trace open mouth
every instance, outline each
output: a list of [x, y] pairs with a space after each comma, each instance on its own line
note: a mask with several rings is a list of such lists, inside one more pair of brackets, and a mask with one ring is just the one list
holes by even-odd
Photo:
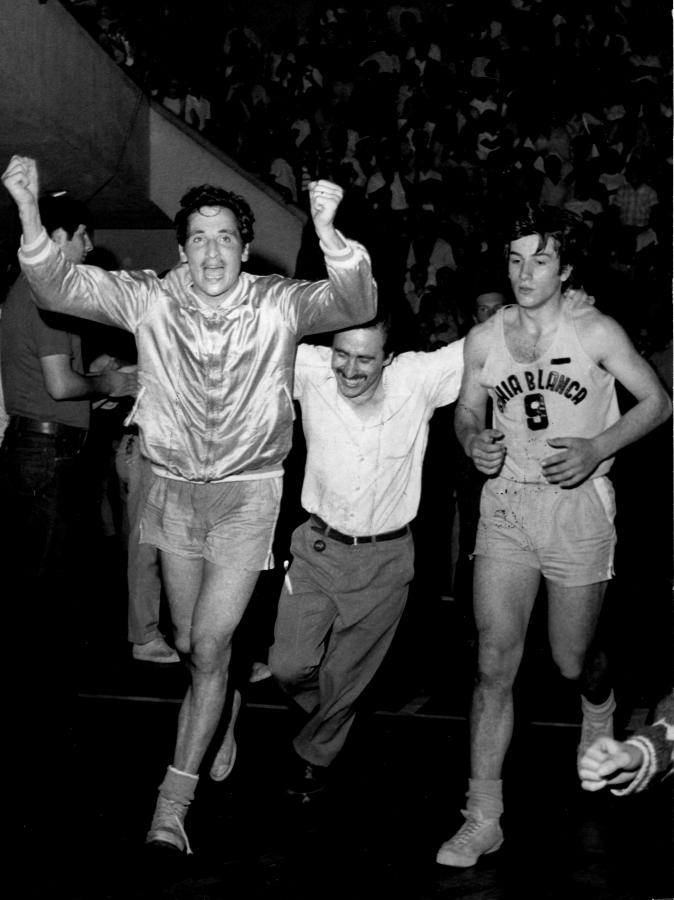
[[208, 282], [217, 282], [221, 280], [224, 274], [224, 267], [211, 267], [203, 269], [204, 280]]

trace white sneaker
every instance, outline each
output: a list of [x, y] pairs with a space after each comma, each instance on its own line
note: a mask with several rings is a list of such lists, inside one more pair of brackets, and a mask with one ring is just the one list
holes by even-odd
[[158, 799], [150, 829], [146, 837], [146, 843], [168, 844], [181, 852], [186, 851], [188, 855], [193, 854], [184, 827], [184, 820], [189, 806], [176, 800], [170, 800], [160, 795]]
[[249, 678], [249, 683], [255, 683], [270, 678], [273, 674], [265, 662], [254, 662], [251, 671]]
[[462, 811], [466, 821], [455, 835], [450, 839], [442, 844], [435, 859], [439, 864], [457, 867], [470, 867], [476, 863], [480, 855], [486, 855], [499, 849], [503, 842], [503, 833], [498, 819], [485, 819], [479, 811], [474, 812]]
[[179, 663], [180, 659], [176, 651], [167, 644], [163, 637], [160, 636], [144, 644], [132, 644], [132, 658], [137, 661], [153, 663], [166, 664]]

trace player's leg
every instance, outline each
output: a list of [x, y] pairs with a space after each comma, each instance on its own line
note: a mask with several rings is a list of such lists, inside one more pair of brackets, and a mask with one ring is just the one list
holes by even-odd
[[440, 864], [464, 867], [472, 866], [482, 854], [493, 852], [500, 847], [503, 837], [499, 822], [503, 810], [501, 773], [504, 759], [512, 736], [513, 724], [513, 685], [522, 657], [527, 629], [540, 581], [540, 574], [535, 568], [477, 555], [475, 562], [474, 589], [474, 606], [478, 640], [478, 670], [471, 711], [471, 770], [464, 824], [455, 835], [441, 846], [436, 859]]
[[571, 490], [559, 490], [549, 517], [552, 525], [542, 565], [548, 591], [548, 625], [552, 656], [564, 678], [580, 688], [583, 717], [579, 757], [600, 733], [612, 735], [615, 702], [609, 681], [607, 661], [597, 630], [607, 585], [613, 573], [613, 560], [616, 537], [614, 525], [615, 506], [613, 489], [608, 478], [598, 476]]
[[607, 585], [605, 581], [581, 586], [565, 587], [548, 581], [548, 628], [552, 656], [563, 677], [578, 686], [583, 716], [578, 753], [578, 759], [596, 738], [603, 735], [613, 736], [613, 713], [615, 709], [615, 701], [608, 678], [605, 654], [595, 645], [594, 640]]

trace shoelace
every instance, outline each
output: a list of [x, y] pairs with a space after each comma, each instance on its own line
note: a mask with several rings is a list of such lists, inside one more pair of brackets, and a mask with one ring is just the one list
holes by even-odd
[[579, 744], [580, 748], [586, 749], [598, 738], [605, 735], [613, 736], [613, 717], [611, 715], [600, 719], [593, 719], [588, 717], [584, 717], [582, 722], [580, 739]]
[[462, 814], [466, 817], [466, 820], [457, 833], [452, 842], [459, 846], [464, 844], [476, 834], [486, 825], [491, 823], [473, 818], [467, 810], [461, 810]]
[[161, 812], [162, 816], [166, 815], [171, 816], [177, 824], [180, 833], [185, 843], [186, 854], [191, 856], [193, 852], [182, 821], [182, 817], [185, 813], [183, 811], [185, 805], [177, 801], [170, 800], [166, 798], [162, 798], [162, 804], [169, 809], [162, 808]]

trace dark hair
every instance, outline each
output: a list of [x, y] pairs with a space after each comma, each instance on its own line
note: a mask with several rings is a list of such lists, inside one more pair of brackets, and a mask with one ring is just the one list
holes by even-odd
[[395, 352], [395, 340], [396, 336], [393, 318], [390, 312], [387, 310], [378, 312], [374, 318], [364, 323], [346, 328], [338, 330], [335, 334], [343, 333], [356, 330], [364, 329], [379, 328], [384, 334], [383, 352], [385, 357], [390, 353]]
[[62, 228], [71, 240], [80, 225], [84, 225], [87, 229], [91, 229], [92, 221], [91, 214], [85, 205], [71, 197], [59, 193], [59, 195], [46, 195], [39, 200], [39, 210], [42, 223], [50, 238], [56, 230]]
[[507, 257], [513, 241], [532, 235], [539, 236], [539, 249], [543, 249], [550, 238], [559, 256], [560, 271], [567, 267], [571, 267], [571, 273], [566, 283], [570, 287], [579, 285], [582, 266], [584, 259], [584, 244], [587, 234], [581, 218], [570, 211], [551, 206], [539, 206], [526, 202], [515, 214], [510, 224], [505, 251]]
[[254, 233], [253, 225], [255, 218], [251, 208], [244, 198], [232, 192], [206, 184], [202, 184], [187, 191], [180, 201], [181, 207], [174, 220], [178, 244], [183, 247], [187, 238], [189, 216], [205, 207], [219, 207], [230, 210], [235, 216], [243, 245], [248, 245], [253, 241]]

